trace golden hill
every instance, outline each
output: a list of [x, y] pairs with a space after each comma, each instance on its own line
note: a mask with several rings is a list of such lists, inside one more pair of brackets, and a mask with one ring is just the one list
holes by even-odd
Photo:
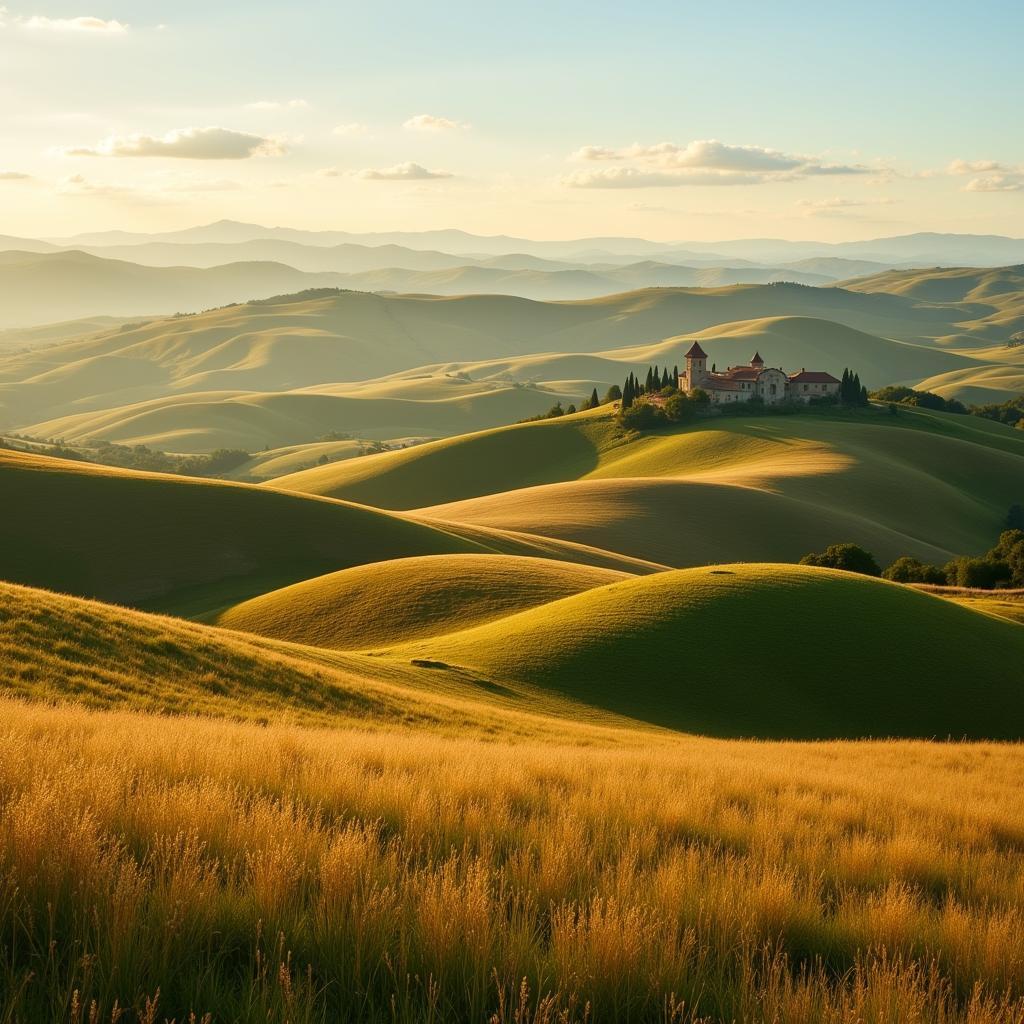
[[309, 580], [251, 599], [217, 614], [215, 622], [221, 626], [313, 646], [354, 650], [386, 645], [466, 628], [589, 589], [630, 578], [627, 573], [545, 559], [490, 555], [452, 555], [388, 560]]
[[[105, 409], [198, 392], [278, 392], [375, 379], [421, 367], [505, 360], [548, 353], [593, 354], [655, 344], [727, 323], [739, 326], [719, 333], [722, 360], [750, 357], [745, 348], [767, 329], [773, 343], [772, 360], [791, 367], [824, 360], [836, 368], [862, 360], [865, 379], [872, 387], [953, 370], [970, 363], [963, 355], [928, 352], [930, 341], [957, 332], [961, 320], [986, 311], [925, 304], [895, 295], [787, 285], [740, 286], [712, 289], [652, 289], [576, 302], [536, 302], [509, 296], [436, 297], [344, 293], [315, 298], [295, 296], [228, 307], [193, 316], [144, 323], [0, 359], [0, 416], [7, 428], [47, 422], [72, 413]], [[586, 382], [591, 375], [547, 369], [542, 380]], [[888, 338], [925, 343], [916, 349], [890, 342]], [[675, 349], [662, 353], [662, 362], [679, 362]], [[763, 325], [744, 328], [739, 322], [752, 320]]]

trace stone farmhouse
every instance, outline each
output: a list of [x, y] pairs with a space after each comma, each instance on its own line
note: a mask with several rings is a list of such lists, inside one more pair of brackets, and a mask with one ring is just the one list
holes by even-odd
[[755, 354], [748, 365], [730, 367], [723, 371], [707, 370], [707, 355], [696, 341], [686, 354], [686, 370], [679, 375], [678, 386], [684, 392], [701, 387], [709, 396], [712, 404], [749, 401], [756, 396], [768, 404], [790, 401], [808, 402], [813, 398], [820, 398], [838, 394], [841, 381], [825, 371], [809, 371], [805, 369], [787, 375], [781, 368], [767, 367], [759, 353]]

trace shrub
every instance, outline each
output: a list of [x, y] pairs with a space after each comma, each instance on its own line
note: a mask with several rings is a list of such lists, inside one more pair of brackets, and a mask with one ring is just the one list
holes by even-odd
[[823, 553], [811, 553], [802, 557], [799, 564], [832, 568], [876, 577], [881, 575], [881, 570], [873, 556], [860, 546], [851, 543], [831, 544]]
[[968, 414], [968, 408], [956, 399], [946, 399], [939, 395], [928, 391], [921, 391], [904, 386], [888, 386], [873, 392], [870, 397], [878, 401], [893, 403], [958, 414]]
[[648, 402], [639, 402], [621, 410], [618, 415], [618, 420], [620, 424], [628, 429], [639, 431], [650, 429], [662, 425], [668, 421], [664, 412]]
[[677, 391], [667, 398], [664, 405], [664, 414], [670, 422], [680, 422], [691, 419], [696, 415], [696, 404], [687, 396]]
[[622, 399], [622, 390], [620, 386], [614, 383], [606, 392], [603, 400], [606, 404], [608, 402], [619, 401]]
[[886, 579], [896, 582], [905, 583], [922, 583], [942, 585], [947, 583], [946, 573], [941, 567], [924, 563], [907, 555], [897, 559], [883, 571], [882, 576]]
[[955, 586], [977, 589], [993, 589], [1001, 583], [1009, 582], [1011, 578], [1011, 571], [1007, 563], [984, 557], [980, 558], [962, 557], [949, 562], [945, 568], [948, 584]]

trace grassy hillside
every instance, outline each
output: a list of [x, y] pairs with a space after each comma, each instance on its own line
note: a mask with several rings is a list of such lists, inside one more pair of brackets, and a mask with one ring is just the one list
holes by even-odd
[[948, 335], [940, 340], [946, 343], [968, 346], [981, 346], [1004, 342], [1015, 332], [1024, 329], [1024, 267], [1018, 265], [998, 268], [954, 267], [889, 271], [841, 283], [842, 288], [851, 291], [877, 295], [886, 294], [917, 302], [946, 307], [956, 320]]
[[451, 376], [397, 382], [381, 381], [378, 387], [336, 385], [329, 389], [281, 393], [196, 392], [178, 397], [156, 399], [94, 412], [81, 413], [27, 425], [24, 432], [37, 437], [54, 437], [83, 442], [106, 441], [123, 444], [140, 444], [177, 452], [205, 452], [224, 447], [249, 451], [301, 444], [331, 433], [345, 433], [386, 440], [412, 436], [449, 436], [513, 422], [548, 411], [559, 400], [565, 405], [581, 401], [581, 394], [467, 382]]
[[[504, 295], [447, 297], [345, 293], [317, 298], [294, 296], [130, 327], [33, 353], [0, 358], [0, 403], [7, 426], [22, 426], [74, 413], [199, 391], [286, 391], [339, 382], [366, 381], [422, 367], [513, 359], [541, 354], [611, 353], [614, 360], [631, 364], [657, 356], [653, 352], [614, 355], [625, 347], [652, 347], [667, 338], [676, 340], [660, 353], [662, 362], [681, 362], [682, 336], [719, 327], [707, 336], [712, 360], [747, 361], [759, 344], [766, 358], [783, 366], [822, 365], [839, 372], [844, 365], [860, 363], [869, 387], [937, 374], [971, 365], [966, 356], [928, 350], [931, 339], [948, 336], [972, 310], [920, 303], [900, 296], [788, 285], [744, 285], [713, 289], [651, 289], [577, 302], [537, 302]], [[591, 375], [547, 369], [540, 380], [585, 380]], [[915, 347], [893, 344], [888, 337], [926, 343]]]
[[53, 702], [72, 702], [93, 708], [129, 709], [166, 714], [214, 715], [250, 719], [290, 717], [317, 724], [367, 718], [400, 717], [397, 696], [363, 678], [312, 662], [237, 634], [35, 589], [0, 582], [0, 688], [4, 695]]
[[620, 431], [605, 411], [499, 429], [305, 471], [274, 481], [277, 487], [344, 498], [383, 508], [406, 509], [420, 501], [422, 517], [539, 533], [621, 551], [674, 566], [738, 559], [793, 560], [814, 547], [842, 538], [861, 542], [884, 560], [909, 552], [933, 561], [989, 548], [1010, 505], [1020, 500], [1024, 469], [1024, 436], [984, 420], [907, 410], [894, 417], [874, 408], [859, 414], [714, 419], [640, 436]]
[[1021, 396], [1024, 392], [1024, 347], [1012, 349], [1004, 349], [991, 353], [993, 359], [1001, 361], [967, 367], [926, 378], [916, 385], [919, 389], [932, 391], [948, 398], [955, 398], [967, 404], [998, 404]]
[[363, 566], [306, 581], [252, 599], [221, 612], [214, 621], [221, 626], [312, 646], [354, 650], [392, 644], [467, 628], [589, 589], [630, 578], [627, 573], [542, 559], [505, 556], [457, 555], [399, 559]]
[[0, 451], [0, 487], [5, 499], [4, 527], [13, 542], [0, 546], [0, 579], [144, 607], [196, 614], [304, 579], [359, 564], [425, 554], [482, 553], [523, 554], [630, 569], [630, 559], [540, 538], [521, 537], [474, 527], [437, 527], [359, 506], [244, 485], [111, 470], [39, 456]]
[[1024, 733], [1024, 629], [905, 587], [835, 571], [776, 565], [746, 565], [671, 572], [603, 587], [464, 632], [405, 645], [394, 654], [432, 660], [480, 673], [490, 682], [517, 680], [648, 722], [711, 735], [809, 738], [887, 736], [1020, 738]]

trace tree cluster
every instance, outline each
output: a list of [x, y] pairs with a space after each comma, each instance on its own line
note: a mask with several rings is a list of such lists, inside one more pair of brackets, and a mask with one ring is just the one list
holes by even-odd
[[847, 368], [843, 372], [840, 386], [839, 397], [840, 403], [845, 406], [867, 406], [869, 402], [869, 396], [867, 388], [861, 384], [859, 374]]
[[910, 556], [897, 557], [883, 572], [870, 553], [857, 545], [849, 543], [830, 545], [824, 552], [808, 554], [800, 560], [800, 564], [829, 567], [883, 578], [900, 583], [918, 583], [988, 590], [1003, 587], [1024, 588], [1024, 508], [1016, 505], [1011, 507], [1006, 522], [1008, 528], [1002, 532], [995, 546], [981, 557], [963, 556], [952, 560], [943, 566], [928, 564]]
[[828, 546], [823, 553], [810, 553], [801, 558], [799, 564], [804, 565], [830, 568], [877, 577], [881, 575], [881, 570], [873, 555], [858, 545], [851, 543], [841, 543]]
[[955, 399], [946, 399], [939, 395], [932, 392], [918, 390], [904, 386], [889, 386], [871, 393], [871, 398], [881, 402], [886, 402], [898, 405], [904, 405], [957, 414], [967, 414], [970, 410], [962, 403]]
[[970, 411], [975, 415], [1022, 429], [1024, 429], [1024, 396], [1020, 396], [998, 404], [993, 403], [973, 407]]
[[630, 408], [641, 395], [670, 392], [677, 389], [679, 373], [677, 365], [671, 372], [667, 366], [662, 369], [655, 365], [648, 367], [645, 379], [642, 383], [632, 371], [628, 376], [621, 390], [621, 398], [623, 410]]
[[[18, 434], [19, 439], [34, 442], [21, 450], [37, 450], [52, 457], [140, 471], [170, 473], [195, 476], [219, 476], [231, 471], [252, 458], [247, 451], [233, 449], [217, 449], [206, 455], [175, 455], [141, 445], [121, 445], [101, 440], [91, 445], [69, 446], [63, 439], [46, 441]], [[46, 444], [44, 449], [35, 448], [40, 444]]]

